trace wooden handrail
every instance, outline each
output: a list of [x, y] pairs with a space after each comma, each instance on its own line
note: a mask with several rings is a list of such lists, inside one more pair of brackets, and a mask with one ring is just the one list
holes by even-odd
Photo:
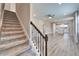
[[36, 27], [32, 21], [29, 23], [32, 24], [32, 25], [40, 34], [44, 39], [45, 37], [40, 30]]
[[47, 47], [48, 37], [46, 33], [45, 37], [40, 30], [36, 27], [32, 21], [30, 23], [38, 32], [45, 40], [45, 47], [44, 45], [45, 49], [45, 56], [47, 56]]
[[45, 35], [45, 56], [47, 56], [47, 45], [48, 37], [49, 36]]

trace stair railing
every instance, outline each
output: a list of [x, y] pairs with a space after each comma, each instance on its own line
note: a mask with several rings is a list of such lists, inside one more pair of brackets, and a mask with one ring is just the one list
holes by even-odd
[[5, 3], [1, 3], [0, 14], [0, 41], [1, 39], [1, 32], [3, 20], [4, 12]]
[[32, 40], [34, 44], [35, 45], [37, 50], [38, 50], [38, 53], [40, 53], [40, 56], [47, 56], [47, 48], [48, 36], [47, 35], [43, 35], [41, 31], [36, 27], [32, 21], [30, 22], [32, 29], [31, 27], [32, 31], [32, 34], [31, 32], [32, 36]]

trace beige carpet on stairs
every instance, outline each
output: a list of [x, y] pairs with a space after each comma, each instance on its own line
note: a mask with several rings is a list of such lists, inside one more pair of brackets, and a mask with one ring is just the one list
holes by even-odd
[[36, 55], [35, 52], [32, 51], [32, 48], [30, 44], [29, 45], [29, 41], [24, 33], [24, 32], [17, 17], [15, 13], [10, 11], [5, 10], [4, 13], [3, 20], [3, 24], [2, 25], [0, 37], [1, 37], [0, 40], [0, 56], [35, 56]]

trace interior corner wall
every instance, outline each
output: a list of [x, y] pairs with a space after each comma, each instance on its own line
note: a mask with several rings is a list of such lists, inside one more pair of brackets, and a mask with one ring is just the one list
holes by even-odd
[[11, 5], [10, 10], [14, 12], [16, 12], [16, 4], [15, 3], [11, 3]]
[[5, 3], [5, 8], [3, 9], [11, 11], [16, 12], [16, 4], [14, 3]]
[[3, 9], [7, 10], [10, 10], [10, 3], [5, 3], [5, 8]]
[[30, 20], [30, 3], [16, 3], [16, 12], [17, 16], [20, 21], [23, 28], [25, 32], [25, 35], [26, 33], [29, 37], [30, 35], [30, 22], [29, 24]]

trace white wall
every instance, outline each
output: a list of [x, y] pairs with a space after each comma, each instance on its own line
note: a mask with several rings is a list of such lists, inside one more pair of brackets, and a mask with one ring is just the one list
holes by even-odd
[[45, 23], [41, 20], [35, 19], [30, 20], [32, 21], [39, 30], [43, 33], [43, 23]]
[[52, 30], [52, 23], [48, 21], [49, 22], [44, 22], [44, 29], [46, 34], [50, 34], [53, 33]]
[[0, 6], [0, 30], [2, 26], [3, 19], [4, 9], [3, 11], [4, 7], [4, 3], [1, 3]]
[[24, 30], [26, 34], [30, 36], [30, 29], [29, 25], [30, 27], [29, 21], [30, 23], [30, 4], [28, 3], [17, 3], [16, 6], [16, 13], [18, 17], [18, 19], [19, 19]]
[[16, 4], [15, 3], [11, 3], [11, 7], [10, 10], [14, 12], [16, 12]]
[[47, 34], [51, 34], [53, 30], [52, 29], [52, 23], [49, 21], [43, 20], [33, 19], [31, 20], [42, 33]]
[[74, 34], [73, 29], [74, 31], [73, 26], [73, 20], [69, 20], [71, 21], [68, 21], [68, 27], [69, 33], [72, 37]]
[[12, 4], [8, 3], [5, 3], [5, 8], [3, 9], [8, 10], [10, 10], [10, 5]]
[[14, 3], [5, 3], [5, 8], [3, 9], [11, 11], [16, 12], [16, 4]]
[[1, 2], [0, 4], [0, 27], [1, 29], [2, 20], [1, 13], [2, 11], [1, 6]]

